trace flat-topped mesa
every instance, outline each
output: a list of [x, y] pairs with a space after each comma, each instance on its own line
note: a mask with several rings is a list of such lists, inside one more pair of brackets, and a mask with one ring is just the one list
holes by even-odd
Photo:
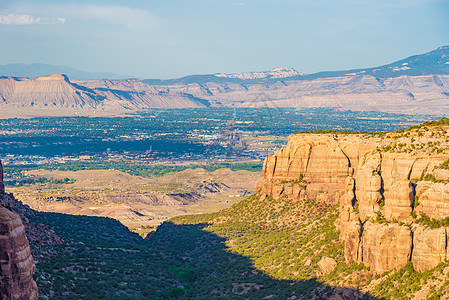
[[50, 74], [52, 75], [48, 75], [35, 78], [32, 80], [41, 81], [56, 81], [60, 80], [69, 82], [69, 80], [67, 76], [63, 74]]
[[[377, 272], [403, 267], [410, 259], [419, 271], [431, 268], [449, 256], [447, 244], [447, 229], [443, 225], [449, 222], [449, 120], [445, 119], [437, 122], [429, 123], [406, 130], [387, 133], [301, 133], [290, 136], [287, 146], [266, 158], [263, 168], [263, 179], [258, 185], [259, 194], [276, 198], [284, 196], [294, 199], [306, 198], [334, 205], [338, 204], [340, 208], [338, 227], [340, 234], [340, 240], [345, 241], [345, 257], [347, 261], [355, 261], [362, 262]], [[441, 228], [437, 230], [426, 230], [423, 220], [432, 219], [440, 223]], [[431, 239], [436, 245], [428, 245]]]

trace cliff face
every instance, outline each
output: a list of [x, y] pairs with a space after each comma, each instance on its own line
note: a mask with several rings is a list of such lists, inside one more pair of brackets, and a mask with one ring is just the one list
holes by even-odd
[[1, 161], [0, 162], [0, 194], [3, 194], [5, 192], [3, 180], [3, 167]]
[[[25, 234], [25, 228], [19, 215], [0, 205], [0, 291], [1, 299], [38, 299], [38, 289], [33, 277], [35, 266], [27, 238]], [[1, 204], [9, 203], [10, 196], [4, 194], [4, 188], [0, 193], [0, 200]], [[3, 172], [0, 172], [0, 183], [3, 188]]]
[[347, 261], [361, 262], [378, 272], [404, 267], [408, 261], [413, 261], [415, 269], [420, 271], [432, 268], [448, 256], [448, 237], [445, 225], [449, 225], [449, 173], [445, 161], [449, 159], [449, 126], [437, 126], [416, 128], [408, 131], [382, 134], [296, 134], [291, 136], [286, 147], [266, 158], [263, 169], [264, 179], [258, 185], [259, 192], [273, 197], [308, 198], [334, 205], [338, 204], [340, 208], [338, 227], [340, 231], [340, 240], [345, 242], [345, 257]]

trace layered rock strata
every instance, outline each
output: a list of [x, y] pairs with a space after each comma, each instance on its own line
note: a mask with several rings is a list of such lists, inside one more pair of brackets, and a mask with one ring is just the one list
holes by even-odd
[[[19, 215], [0, 204], [0, 295], [1, 299], [38, 299], [38, 289], [33, 277], [35, 266], [33, 258], [30, 251], [28, 240], [25, 234], [25, 228]], [[3, 188], [3, 174], [0, 171], [0, 182]], [[1, 194], [0, 199], [9, 198], [9, 195]]]
[[0, 265], [1, 269], [0, 286], [0, 291], [2, 299], [38, 299], [38, 291], [37, 286], [33, 278], [35, 267], [33, 259], [25, 233], [25, 229], [19, 215], [10, 211], [6, 208], [0, 206]]
[[3, 194], [5, 191], [5, 189], [3, 181], [3, 167], [1, 161], [0, 162], [0, 194]]
[[[445, 126], [429, 128], [419, 128], [407, 131], [382, 134], [346, 134], [340, 133], [318, 134], [295, 134], [290, 137], [287, 146], [265, 159], [263, 170], [264, 179], [257, 185], [259, 193], [276, 198], [286, 196], [293, 199], [306, 198], [333, 205], [339, 205], [340, 211], [338, 226], [340, 233], [340, 240], [345, 242], [345, 260], [360, 262], [374, 270], [380, 272], [403, 267], [411, 260], [414, 264], [415, 269], [421, 271], [432, 268], [449, 256], [447, 229], [445, 225], [449, 224], [449, 172], [446, 168], [449, 163], [449, 127]], [[438, 228], [430, 230], [424, 220], [433, 220]]]

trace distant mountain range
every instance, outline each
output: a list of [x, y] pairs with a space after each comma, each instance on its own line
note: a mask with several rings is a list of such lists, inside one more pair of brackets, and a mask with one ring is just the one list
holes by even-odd
[[[177, 84], [202, 83], [212, 82], [221, 83], [225, 82], [242, 83], [272, 83], [282, 79], [295, 80], [308, 80], [320, 78], [338, 77], [348, 75], [369, 75], [380, 78], [389, 78], [398, 77], [404, 75], [416, 76], [423, 75], [434, 75], [449, 74], [449, 46], [442, 46], [435, 50], [424, 54], [411, 56], [407, 58], [382, 66], [364, 69], [358, 69], [339, 71], [326, 71], [310, 74], [301, 73], [290, 67], [284, 68], [275, 68], [269, 71], [259, 72], [249, 72], [230, 74], [220, 73], [216, 74], [196, 75], [191, 75], [179, 78], [162, 80], [160, 79], [144, 79], [143, 82], [150, 84], [166, 85]], [[54, 74], [64, 74], [73, 79], [82, 80], [105, 79], [126, 79], [132, 77], [118, 74], [103, 72], [96, 73], [84, 71], [69, 67], [37, 63], [33, 64], [14, 64], [0, 65], [0, 76], [23, 77], [34, 78]]]
[[394, 63], [374, 68], [306, 74], [302, 74], [291, 68], [278, 68], [264, 72], [252, 72], [232, 74], [223, 74], [195, 75], [169, 80], [147, 79], [88, 79], [77, 80], [82, 74], [74, 77], [58, 74], [31, 79], [27, 79], [25, 68], [21, 76], [5, 76], [12, 74], [1, 72], [0, 83], [0, 118], [57, 115], [116, 115], [151, 108], [262, 107], [290, 107], [294, 108], [327, 107], [356, 110], [369, 110], [402, 113], [423, 113], [443, 115], [449, 115], [449, 46], [444, 46], [425, 54], [413, 56]]
[[[207, 83], [213, 82], [218, 83], [228, 82], [237, 83], [273, 83], [281, 80], [313, 80], [313, 79], [358, 75], [370, 75], [379, 78], [392, 78], [407, 75], [411, 76], [428, 75], [436, 75], [449, 74], [449, 46], [442, 46], [437, 49], [427, 53], [413, 56], [382, 66], [365, 69], [358, 69], [338, 71], [326, 71], [310, 74], [306, 74], [300, 73], [292, 68], [278, 68], [265, 72], [260, 72], [229, 74], [189, 75], [181, 78], [164, 80], [154, 79], [148, 79], [142, 81], [150, 84], [170, 85], [172, 84]], [[262, 73], [266, 76], [257, 76]]]
[[32, 64], [12, 64], [0, 65], [0, 76], [23, 77], [32, 78], [45, 76], [51, 74], [64, 74], [73, 79], [82, 79], [86, 80], [97, 79], [102, 79], [106, 78], [111, 79], [122, 79], [129, 78], [129, 76], [125, 76], [112, 73], [104, 72], [96, 73], [84, 71], [69, 67], [65, 66], [56, 66], [47, 64], [36, 63]]

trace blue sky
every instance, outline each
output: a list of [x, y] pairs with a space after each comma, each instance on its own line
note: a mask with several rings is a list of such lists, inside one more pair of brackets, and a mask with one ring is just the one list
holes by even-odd
[[449, 44], [449, 0], [238, 0], [234, 1], [202, 0], [130, 0], [126, 1], [44, 0], [0, 0], [0, 64], [15, 63], [44, 63], [69, 66], [92, 72], [111, 72], [143, 78], [173, 78], [191, 74], [230, 73], [267, 70], [276, 67], [293, 67], [301, 72], [310, 73], [321, 71], [371, 67], [388, 63], [412, 55], [427, 52], [440, 46]]

